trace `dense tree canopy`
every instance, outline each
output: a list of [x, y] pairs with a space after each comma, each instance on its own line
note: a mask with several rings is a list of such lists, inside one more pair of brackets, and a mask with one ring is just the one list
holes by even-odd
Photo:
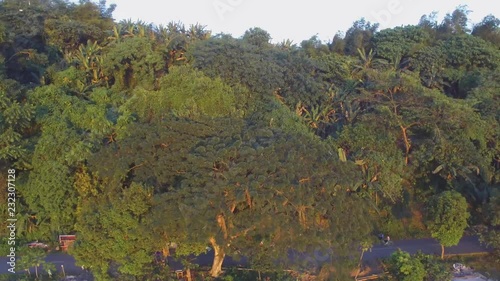
[[[105, 2], [46, 0], [17, 1], [0, 0], [0, 170], [16, 168], [18, 243], [39, 239], [55, 243], [59, 234], [77, 234], [78, 240], [70, 250], [79, 265], [90, 267], [97, 280], [152, 280], [169, 269], [154, 259], [157, 250], [169, 255], [171, 246], [177, 245], [174, 256], [189, 266], [191, 256], [205, 252], [208, 245], [216, 254], [210, 274], [219, 277], [225, 256], [247, 257], [251, 268], [264, 271], [278, 268], [314, 273], [320, 268], [288, 258], [290, 253], [310, 253], [319, 248], [333, 250], [332, 265], [340, 273], [362, 245], [380, 230], [396, 238], [433, 236], [444, 246], [456, 245], [468, 224], [485, 224], [481, 239], [500, 250], [498, 203], [500, 184], [500, 23], [492, 14], [468, 29], [467, 7], [459, 7], [439, 24], [434, 15], [423, 16], [418, 24], [378, 30], [379, 25], [362, 19], [326, 44], [314, 36], [295, 45], [289, 40], [274, 45], [271, 34], [258, 27], [249, 28], [240, 39], [224, 34], [213, 35], [201, 25], [185, 26], [181, 23], [155, 26], [150, 23], [112, 20], [113, 7]], [[431, 257], [398, 252], [391, 260], [391, 274], [400, 280], [447, 280]], [[0, 200], [7, 198], [5, 182], [0, 174]], [[25, 259], [26, 267], [42, 258], [35, 252]], [[2, 205], [0, 219], [5, 222], [7, 213]], [[7, 238], [6, 227], [0, 228], [2, 239]]]

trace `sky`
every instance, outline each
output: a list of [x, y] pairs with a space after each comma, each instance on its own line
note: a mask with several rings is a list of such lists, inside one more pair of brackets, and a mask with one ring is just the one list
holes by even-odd
[[273, 44], [289, 39], [298, 44], [316, 35], [321, 40], [325, 42], [331, 41], [335, 34], [339, 32], [345, 32], [357, 20], [363, 17], [368, 21], [380, 24], [380, 29], [411, 24], [418, 24], [421, 15], [427, 15], [434, 11], [438, 12], [438, 23], [447, 13], [451, 13], [457, 6], [464, 5], [470, 10], [469, 19], [473, 23], [479, 23], [488, 13], [500, 18], [500, 4], [490, 0], [347, 0], [338, 2], [322, 0], [187, 0], [107, 0], [107, 4], [117, 4], [113, 17], [118, 21], [125, 19], [140, 20], [158, 25], [172, 22], [181, 22], [187, 26], [198, 23], [204, 26], [214, 34], [222, 33], [229, 34], [237, 38], [242, 36], [246, 30], [258, 26], [271, 34]]

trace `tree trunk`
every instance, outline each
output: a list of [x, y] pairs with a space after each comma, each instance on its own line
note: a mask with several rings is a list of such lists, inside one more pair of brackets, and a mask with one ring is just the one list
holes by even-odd
[[358, 266], [357, 272], [354, 278], [356, 281], [358, 276], [361, 272], [361, 267], [363, 258], [365, 251], [365, 249], [362, 249], [362, 250], [359, 261]]
[[444, 259], [444, 253], [445, 249], [444, 251], [444, 247], [445, 246], [441, 245], [441, 259]]
[[187, 268], [186, 271], [186, 277], [187, 281], [192, 281], [192, 277], [191, 272], [189, 268]]
[[407, 131], [408, 127], [406, 127], [400, 126], [402, 131], [404, 143], [405, 143], [405, 164], [408, 165], [409, 161], [409, 154], [411, 146], [410, 142], [408, 138]]
[[215, 253], [214, 255], [214, 259], [212, 267], [210, 271], [210, 275], [213, 277], [217, 277], [221, 274], [222, 270], [222, 264], [224, 260], [225, 255], [224, 251], [221, 246], [218, 245], [214, 237], [212, 237], [209, 239]]

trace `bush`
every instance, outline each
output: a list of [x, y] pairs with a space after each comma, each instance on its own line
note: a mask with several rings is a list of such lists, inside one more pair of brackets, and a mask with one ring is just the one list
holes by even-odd
[[409, 253], [399, 250], [392, 254], [389, 263], [390, 263], [389, 270], [390, 274], [398, 280], [403, 281], [423, 281], [426, 275], [424, 266], [418, 258], [412, 257]]
[[425, 270], [427, 274], [424, 280], [427, 281], [448, 281], [452, 280], [452, 276], [451, 272], [446, 264], [439, 259], [434, 256], [425, 254], [418, 252], [415, 256], [424, 266]]

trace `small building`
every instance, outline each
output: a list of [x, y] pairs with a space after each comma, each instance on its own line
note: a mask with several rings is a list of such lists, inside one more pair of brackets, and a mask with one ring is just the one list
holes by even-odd
[[69, 247], [70, 246], [74, 243], [76, 239], [76, 235], [59, 235], [59, 246], [62, 251], [67, 251]]

